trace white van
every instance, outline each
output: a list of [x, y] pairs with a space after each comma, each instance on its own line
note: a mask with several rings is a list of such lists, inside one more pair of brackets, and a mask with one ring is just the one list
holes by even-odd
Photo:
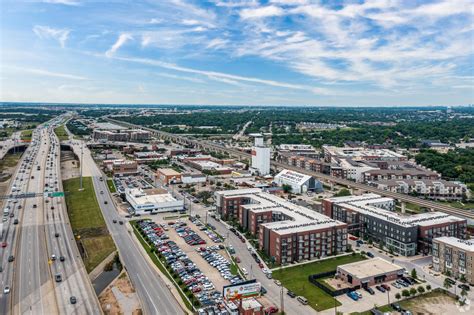
[[298, 301], [304, 305], [307, 305], [308, 303], [307, 299], [306, 298], [302, 296], [298, 296], [297, 299]]

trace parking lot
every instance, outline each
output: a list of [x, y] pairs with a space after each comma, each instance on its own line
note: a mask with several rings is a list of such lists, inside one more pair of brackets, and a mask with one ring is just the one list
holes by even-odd
[[131, 188], [136, 188], [149, 189], [154, 188], [153, 186], [142, 177], [140, 176], [136, 176], [131, 175], [127, 176], [114, 176], [113, 180], [116, 188], [119, 193], [124, 193], [126, 188], [133, 189]]

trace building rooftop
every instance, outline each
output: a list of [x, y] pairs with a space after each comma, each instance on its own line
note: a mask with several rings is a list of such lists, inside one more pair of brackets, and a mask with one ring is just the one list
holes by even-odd
[[474, 240], [465, 240], [459, 239], [455, 237], [450, 237], [447, 236], [443, 237], [436, 238], [433, 240], [438, 241], [444, 243], [451, 246], [456, 247], [463, 250], [474, 253]]
[[435, 186], [456, 187], [461, 186], [460, 182], [442, 180], [442, 179], [431, 180], [423, 179], [403, 179], [399, 180], [381, 180], [376, 182], [376, 183], [387, 186], [392, 187], [403, 185], [414, 186], [422, 185], [429, 186]]
[[247, 196], [251, 199], [250, 203], [240, 206], [255, 212], [260, 212], [271, 211], [275, 213], [281, 212], [288, 219], [281, 221], [263, 223], [262, 225], [278, 234], [282, 235], [313, 230], [317, 228], [325, 228], [337, 226], [344, 226], [346, 223], [339, 222], [313, 210], [290, 202], [284, 199], [279, 197], [255, 188], [256, 189], [245, 189], [216, 192], [218, 194], [229, 197], [240, 196]]
[[161, 189], [153, 189], [145, 190], [137, 188], [131, 189], [126, 189], [126, 194], [128, 194], [130, 198], [132, 198], [135, 203], [140, 205], [151, 204], [158, 204], [177, 201], [170, 193], [165, 190]]
[[360, 261], [339, 266], [338, 268], [341, 269], [359, 279], [365, 279], [370, 278], [388, 273], [399, 272], [403, 272], [405, 269], [402, 267], [392, 263], [379, 257], [376, 257], [371, 259]]
[[305, 183], [312, 178], [310, 177], [312, 176], [306, 175], [301, 173], [286, 169], [284, 169], [274, 177], [276, 179], [280, 178], [286, 180], [295, 184], [301, 185]]
[[361, 147], [345, 147], [327, 146], [323, 146], [324, 151], [334, 156], [350, 158], [353, 158], [354, 160], [370, 158], [389, 159], [396, 159], [405, 158], [405, 156], [396, 152], [386, 149], [372, 149]]
[[178, 176], [182, 174], [178, 172], [173, 169], [169, 168], [160, 168], [156, 170], [166, 176]]

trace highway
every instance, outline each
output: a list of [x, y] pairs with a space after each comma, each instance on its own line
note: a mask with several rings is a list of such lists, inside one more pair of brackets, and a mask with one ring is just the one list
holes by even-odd
[[[124, 219], [118, 212], [109, 193], [106, 181], [101, 181], [102, 174], [90, 155], [90, 151], [84, 145], [83, 158], [83, 173], [92, 176], [96, 195], [105, 220], [110, 233], [114, 240], [119, 252], [120, 258], [127, 271], [133, 285], [139, 297], [144, 314], [155, 314], [159, 315], [178, 314], [183, 314], [185, 313], [169, 290], [164, 282], [154, 268], [149, 265], [149, 261], [144, 257], [142, 251], [137, 247], [137, 243], [133, 240], [130, 230], [128, 230], [126, 225], [114, 224], [113, 219], [118, 221]], [[73, 140], [68, 142], [73, 148], [77, 156], [81, 157], [81, 143], [77, 140]]]
[[[281, 162], [271, 161], [271, 165], [280, 169], [288, 169], [312, 176], [319, 179], [327, 182], [331, 182], [364, 191], [378, 194], [384, 196], [393, 198], [402, 202], [407, 202], [428, 208], [434, 211], [439, 211], [472, 220], [474, 220], [474, 211], [462, 210], [432, 201], [419, 198], [404, 194], [390, 192], [367, 185], [317, 172], [311, 171], [282, 163]], [[236, 149], [230, 148], [208, 141], [203, 141], [190, 137], [185, 137], [153, 129], [108, 118], [105, 119], [117, 124], [149, 131], [162, 138], [171, 140], [178, 143], [188, 144], [208, 150], [228, 153], [232, 156], [242, 159], [251, 159], [251, 154], [240, 151]]]
[[[2, 295], [0, 301], [0, 314], [102, 314], [101, 309], [78, 252], [69, 223], [63, 198], [47, 198], [42, 196], [45, 190], [62, 192], [59, 159], [59, 147], [57, 138], [53, 132], [55, 119], [49, 127], [41, 126], [33, 132], [33, 141], [23, 156], [16, 174], [12, 181], [11, 193], [38, 193], [38, 197], [23, 199], [12, 199], [7, 202], [14, 217], [10, 218], [10, 222], [17, 219], [19, 224], [11, 224], [5, 232], [2, 241], [7, 242], [7, 247], [2, 248], [2, 265], [4, 269], [2, 273]], [[3, 288], [7, 285], [11, 287], [11, 292], [7, 294], [3, 293]], [[54, 275], [61, 275], [61, 281], [54, 281]], [[70, 303], [73, 295], [76, 299], [76, 303]], [[56, 260], [51, 259], [53, 254], [57, 256]], [[9, 256], [13, 257], [15, 261], [9, 261]], [[60, 261], [60, 256], [64, 256], [64, 261]]]

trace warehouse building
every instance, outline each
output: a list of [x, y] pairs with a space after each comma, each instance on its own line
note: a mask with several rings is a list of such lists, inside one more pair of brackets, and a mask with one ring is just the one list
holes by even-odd
[[260, 249], [277, 262], [283, 264], [319, 258], [343, 253], [347, 248], [347, 225], [307, 208], [295, 204], [276, 196], [254, 188], [237, 190], [221, 191], [215, 193], [217, 210], [224, 218], [236, 220], [241, 226], [245, 230], [257, 237]]
[[184, 209], [184, 201], [175, 199], [172, 195], [165, 190], [161, 189], [144, 189], [135, 188], [131, 189], [125, 189], [125, 195], [126, 199], [129, 203], [135, 213], [140, 214], [154, 214], [164, 212], [171, 212], [180, 211]]
[[465, 278], [467, 283], [474, 285], [474, 241], [470, 240], [464, 240], [453, 237], [440, 237], [433, 240], [432, 259], [434, 270], [444, 273], [449, 272], [454, 278]]
[[181, 177], [181, 173], [174, 170], [175, 169], [167, 168], [160, 168], [156, 170], [156, 177], [163, 183], [167, 185], [171, 183], [181, 183], [182, 179]]
[[353, 288], [361, 288], [368, 287], [389, 281], [395, 280], [404, 275], [405, 270], [404, 268], [390, 262], [379, 257], [369, 259], [343, 265], [337, 267], [336, 277], [347, 283]]
[[323, 187], [321, 183], [311, 176], [285, 169], [278, 174], [274, 177], [274, 182], [280, 186], [287, 185], [291, 186], [291, 192], [296, 194], [300, 194], [309, 191], [315, 191], [319, 192], [323, 190]]
[[406, 215], [394, 212], [395, 203], [393, 199], [382, 197], [376, 194], [365, 194], [360, 196], [349, 196], [324, 199], [322, 203], [323, 213], [333, 219], [348, 223], [348, 233], [371, 239], [375, 242], [384, 244], [384, 246], [404, 256], [412, 256], [419, 252], [427, 254], [431, 251], [432, 242], [433, 238], [441, 236], [454, 236], [462, 239], [466, 238], [467, 220], [440, 212], [430, 212], [411, 215]]

